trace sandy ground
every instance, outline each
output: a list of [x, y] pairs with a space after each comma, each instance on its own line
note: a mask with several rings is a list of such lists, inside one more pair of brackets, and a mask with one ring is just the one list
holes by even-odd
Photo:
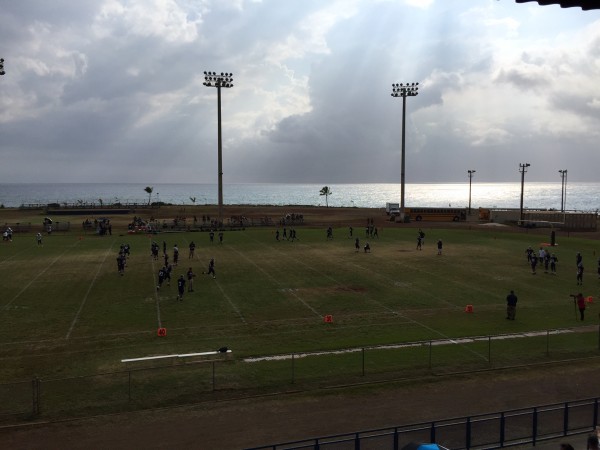
[[[107, 449], [130, 449], [134, 448], [163, 449], [195, 448], [200, 449], [237, 449], [327, 435], [457, 417], [595, 397], [600, 396], [600, 386], [597, 375], [600, 368], [600, 359], [594, 359], [575, 363], [524, 369], [515, 369], [421, 380], [409, 380], [350, 388], [325, 390], [258, 398], [206, 403], [178, 408], [111, 415], [49, 424], [38, 424], [0, 430], [0, 448], [21, 449]], [[536, 446], [543, 449], [558, 448], [558, 441], [577, 443], [577, 450], [586, 439], [583, 435]]]

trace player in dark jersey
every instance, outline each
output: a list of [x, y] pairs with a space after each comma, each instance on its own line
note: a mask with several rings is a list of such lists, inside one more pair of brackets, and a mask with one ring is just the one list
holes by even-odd
[[534, 252], [532, 252], [530, 256], [530, 263], [533, 276], [534, 275], [536, 274], [536, 268], [538, 260], [537, 254], [536, 256]]
[[188, 292], [192, 292], [194, 291], [193, 286], [193, 281], [196, 275], [193, 272], [192, 268], [190, 267], [187, 272], [186, 275], [187, 275], [188, 287]]
[[194, 242], [192, 241], [189, 245], [189, 252], [188, 259], [193, 259], [195, 255], [195, 248], [196, 246]]
[[180, 275], [180, 276], [177, 281], [178, 295], [177, 299], [182, 302], [185, 289], [185, 286], [186, 282], [183, 275]]
[[556, 255], [555, 254], [551, 254], [550, 259], [550, 266], [551, 274], [556, 275], [556, 265], [558, 261], [558, 259]]
[[355, 252], [359, 252], [360, 248], [360, 242], [358, 237], [356, 238], [355, 239]]
[[156, 242], [152, 242], [151, 247], [151, 253], [152, 257], [154, 260], [158, 260], [159, 251], [159, 247], [157, 243]]
[[584, 267], [582, 263], [580, 263], [577, 267], [577, 276], [576, 274], [577, 285], [583, 285], [583, 279]]
[[125, 265], [125, 257], [123, 253], [121, 252], [120, 252], [116, 259], [117, 263], [118, 272], [121, 276], [124, 275]]
[[176, 267], [178, 265], [179, 251], [177, 244], [175, 244], [173, 250], [173, 263]]
[[158, 290], [161, 288], [164, 281], [166, 272], [166, 268], [164, 267], [162, 267], [158, 272], [158, 284], [156, 288]]
[[170, 263], [166, 267], [165, 276], [165, 280], [167, 283], [169, 287], [170, 285], [171, 279], [171, 275], [173, 267]]
[[208, 270], [207, 272], [203, 272], [203, 274], [206, 274], [211, 275], [212, 273], [213, 279], [216, 278], [215, 265], [215, 263], [214, 258], [211, 258], [210, 262], [209, 263]]

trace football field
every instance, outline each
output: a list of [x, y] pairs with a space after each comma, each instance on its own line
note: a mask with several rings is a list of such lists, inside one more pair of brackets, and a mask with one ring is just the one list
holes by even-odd
[[[537, 250], [546, 238], [540, 235], [511, 233], [493, 229], [428, 229], [422, 251], [416, 249], [416, 229], [395, 227], [380, 230], [378, 238], [366, 237], [364, 229], [355, 228], [351, 238], [348, 228], [333, 229], [333, 239], [327, 239], [325, 229], [299, 227], [296, 240], [276, 240], [274, 228], [258, 228], [225, 232], [222, 245], [217, 236], [211, 244], [208, 233], [200, 232], [99, 236], [73, 233], [45, 236], [40, 247], [32, 235], [18, 235], [0, 248], [2, 326], [0, 332], [3, 362], [0, 372], [2, 381], [48, 376], [89, 374], [122, 368], [121, 359], [158, 355], [195, 353], [229, 347], [236, 359], [245, 357], [356, 348], [419, 341], [526, 332], [598, 324], [596, 306], [588, 303], [588, 322], [579, 322], [570, 295], [582, 291], [585, 296], [597, 296], [599, 283], [593, 269], [587, 271], [584, 287], [575, 285], [575, 253], [581, 252], [588, 267], [595, 267], [598, 242], [558, 235], [558, 245], [549, 249], [560, 258], [556, 276], [545, 272], [542, 264], [533, 276], [524, 251], [529, 245]], [[163, 263], [163, 244], [172, 262], [174, 245], [180, 249], [179, 265], [173, 267], [172, 280], [157, 290], [157, 274]], [[190, 268], [196, 274], [193, 293], [186, 290], [182, 301], [177, 300], [176, 279]], [[506, 321], [506, 295], [513, 288], [518, 296], [517, 321]], [[116, 259], [121, 244], [130, 244], [131, 252], [124, 275], [118, 275]], [[211, 258], [215, 259], [216, 279], [203, 274]], [[160, 246], [159, 260], [152, 259], [150, 249], [153, 240]], [[188, 258], [188, 245], [193, 241], [196, 245], [195, 257]], [[437, 255], [437, 240], [443, 241], [443, 255]], [[372, 251], [365, 253], [362, 246], [369, 241]], [[360, 239], [360, 251], [355, 251], [355, 237]], [[166, 329], [166, 336], [157, 336], [158, 328]], [[465, 313], [466, 305], [473, 305], [473, 313]]]

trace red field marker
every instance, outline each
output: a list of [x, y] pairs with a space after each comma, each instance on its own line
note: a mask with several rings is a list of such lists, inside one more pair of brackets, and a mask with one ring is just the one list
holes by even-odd
[[167, 334], [167, 329], [163, 327], [159, 328], [158, 328], [157, 332], [157, 336], [160, 337], [165, 337]]
[[327, 323], [333, 323], [333, 319], [332, 315], [325, 315], [324, 318], [324, 322]]

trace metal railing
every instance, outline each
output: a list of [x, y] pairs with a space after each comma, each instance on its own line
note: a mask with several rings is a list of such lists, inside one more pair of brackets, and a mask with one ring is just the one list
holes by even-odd
[[537, 406], [506, 411], [440, 420], [386, 428], [368, 430], [351, 433], [326, 436], [249, 448], [245, 450], [289, 450], [293, 449], [318, 450], [351, 450], [362, 449], [399, 450], [409, 442], [434, 442], [451, 450], [492, 449], [528, 445], [563, 437], [592, 431], [598, 421], [598, 397], [576, 401]]

